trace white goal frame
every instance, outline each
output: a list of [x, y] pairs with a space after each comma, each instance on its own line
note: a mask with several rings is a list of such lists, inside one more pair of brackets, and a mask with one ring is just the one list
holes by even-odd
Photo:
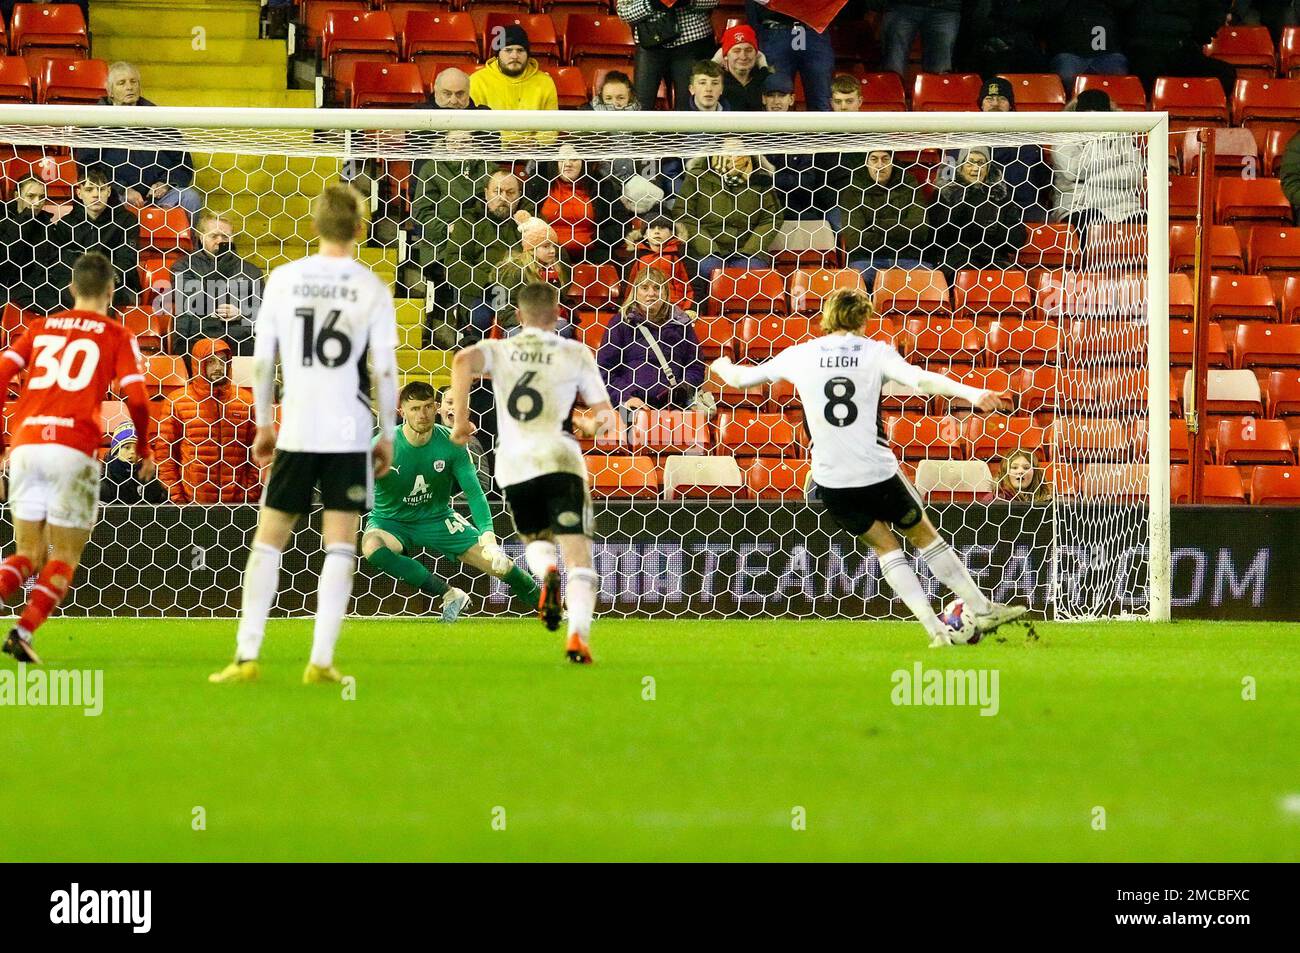
[[[343, 132], [343, 159], [349, 158], [350, 132], [400, 131], [558, 131], [584, 133], [734, 133], [974, 134], [1132, 133], [1147, 136], [1146, 164], [1149, 232], [1147, 246], [1148, 402], [1149, 620], [1169, 621], [1171, 604], [1169, 396], [1168, 273], [1168, 114], [1137, 112], [1053, 112], [997, 113], [966, 112], [748, 113], [555, 111], [282, 109], [204, 107], [131, 107], [64, 105], [0, 105], [0, 125], [32, 127], [32, 135], [54, 141], [78, 128], [196, 129], [334, 131]], [[251, 140], [246, 152], [276, 152]], [[363, 141], [358, 143], [357, 159], [370, 153]], [[525, 157], [531, 150], [521, 143], [518, 151]], [[197, 143], [191, 144], [194, 151], [206, 151]], [[531, 151], [554, 153], [534, 146]]]

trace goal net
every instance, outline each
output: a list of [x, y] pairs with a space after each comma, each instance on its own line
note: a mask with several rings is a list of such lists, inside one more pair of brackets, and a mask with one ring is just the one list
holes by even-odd
[[[219, 616], [237, 613], [241, 576], [264, 475], [249, 460], [252, 327], [268, 269], [311, 253], [310, 201], [327, 183], [350, 181], [367, 199], [372, 219], [360, 258], [393, 286], [400, 326], [400, 380], [446, 385], [454, 347], [517, 330], [512, 301], [525, 282], [546, 281], [562, 289], [564, 332], [592, 346], [622, 420], [618, 433], [591, 440], [574, 414], [593, 483], [601, 612], [619, 615], [907, 618], [868, 550], [832, 524], [808, 479], [809, 443], [797, 397], [786, 384], [731, 391], [706, 372], [714, 356], [755, 363], [818, 333], [819, 302], [836, 287], [871, 291], [877, 313], [867, 329], [916, 364], [1012, 396], [1012, 411], [981, 417], [959, 403], [886, 387], [877, 422], [943, 533], [995, 599], [1024, 601], [1046, 618], [1168, 617], [1167, 135], [1163, 116], [1147, 114], [729, 114], [0, 107], [4, 195], [5, 339], [67, 302], [63, 293], [75, 254], [98, 246], [119, 266], [118, 316], [136, 333], [147, 358], [161, 485], [106, 479], [106, 504], [65, 614]], [[279, 613], [311, 611], [320, 551], [315, 513], [284, 557]], [[353, 612], [426, 616], [431, 600], [361, 563]], [[512, 613], [503, 584], [471, 574], [445, 555], [423, 554], [433, 571], [475, 594], [475, 613]], [[495, 411], [486, 385], [472, 395], [481, 471], [492, 473]], [[131, 452], [122, 404], [105, 404], [104, 459]], [[497, 532], [514, 558], [522, 554], [498, 495], [490, 490]], [[946, 595], [918, 562], [933, 599]]]

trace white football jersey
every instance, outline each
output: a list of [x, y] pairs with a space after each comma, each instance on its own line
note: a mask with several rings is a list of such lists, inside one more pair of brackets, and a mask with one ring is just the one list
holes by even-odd
[[864, 487], [888, 480], [899, 471], [898, 461], [888, 442], [880, 409], [880, 393], [886, 380], [909, 381], [916, 372], [891, 345], [856, 335], [830, 334], [787, 348], [769, 361], [752, 369], [770, 381], [785, 380], [796, 386], [812, 441], [812, 476], [816, 484], [832, 488]]
[[269, 274], [255, 328], [257, 357], [278, 356], [282, 370], [283, 390], [277, 449], [304, 452], [369, 452], [375, 431], [368, 360], [373, 354], [377, 366], [393, 367], [397, 342], [395, 309], [389, 287], [364, 265], [352, 259], [318, 254], [279, 266]]
[[549, 473], [570, 473], [586, 478], [586, 471], [581, 450], [575, 439], [564, 429], [579, 394], [589, 406], [608, 401], [608, 395], [591, 350], [581, 342], [565, 339], [555, 333], [528, 328], [509, 338], [495, 340], [485, 339], [477, 345], [485, 361], [484, 373], [491, 375], [497, 413], [498, 445], [496, 455], [496, 481], [502, 489]]

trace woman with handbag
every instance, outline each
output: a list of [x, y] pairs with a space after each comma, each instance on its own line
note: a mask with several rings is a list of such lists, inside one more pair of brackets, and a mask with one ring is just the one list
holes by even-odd
[[718, 0], [617, 0], [616, 15], [633, 28], [637, 44], [635, 54], [635, 94], [644, 109], [654, 109], [661, 81], [667, 83], [675, 109], [688, 109], [691, 98], [689, 91], [691, 65], [697, 61], [711, 59], [716, 48], [711, 12], [717, 6]]

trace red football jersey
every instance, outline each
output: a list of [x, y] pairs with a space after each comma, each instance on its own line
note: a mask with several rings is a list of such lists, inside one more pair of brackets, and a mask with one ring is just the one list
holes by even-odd
[[120, 390], [133, 382], [144, 383], [143, 362], [135, 337], [121, 323], [94, 312], [70, 310], [40, 319], [31, 325], [3, 357], [27, 371], [26, 381], [10, 415], [11, 446], [40, 443], [58, 443], [94, 456], [104, 439], [101, 406], [115, 380]]

